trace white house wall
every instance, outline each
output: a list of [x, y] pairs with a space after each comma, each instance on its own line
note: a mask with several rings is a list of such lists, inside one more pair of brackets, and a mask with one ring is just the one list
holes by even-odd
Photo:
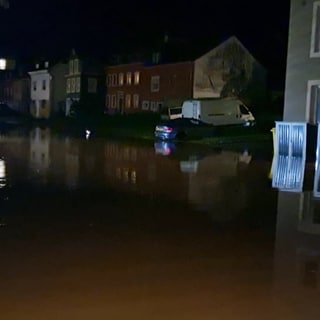
[[285, 97], [284, 113], [283, 117], [284, 121], [308, 121], [309, 116], [308, 97], [308, 84], [320, 81], [320, 71], [319, 67], [320, 59], [319, 57], [311, 57], [310, 53], [311, 41], [313, 9], [313, 5], [315, 1], [311, 1], [291, 0], [290, 24], [289, 29], [287, 64], [286, 78]]
[[[50, 75], [46, 70], [45, 72], [37, 73], [30, 73], [31, 77], [31, 100], [49, 100], [50, 98]], [[46, 82], [46, 87], [44, 91], [42, 86], [44, 79]], [[37, 84], [36, 86], [36, 90], [34, 90], [34, 84], [35, 80]]]
[[[235, 37], [231, 37], [219, 46], [205, 54], [195, 61], [194, 73], [193, 94], [193, 98], [210, 98], [226, 96], [226, 92], [233, 93], [237, 96], [239, 89], [239, 84], [243, 90], [248, 82], [252, 79], [255, 60], [251, 55], [241, 44]], [[234, 90], [231, 87], [231, 78], [233, 83], [240, 75], [245, 78], [243, 81], [236, 81], [238, 83]]]

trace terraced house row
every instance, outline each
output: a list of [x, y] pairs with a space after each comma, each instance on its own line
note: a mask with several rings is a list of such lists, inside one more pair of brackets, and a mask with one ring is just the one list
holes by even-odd
[[49, 118], [58, 114], [66, 116], [72, 115], [79, 111], [102, 114], [125, 114], [141, 112], [160, 112], [163, 108], [177, 106], [185, 99], [230, 96], [240, 95], [245, 98], [249, 104], [256, 103], [262, 98], [266, 88], [266, 71], [249, 52], [236, 37], [231, 37], [203, 55], [182, 61], [171, 61], [161, 62], [159, 58], [160, 53], [153, 55], [154, 60], [144, 59], [130, 63], [107, 64], [89, 57], [83, 57], [73, 50], [67, 59], [57, 62], [43, 61], [31, 67], [22, 68], [14, 65], [5, 65], [6, 59], [2, 59], [2, 67], [0, 71], [0, 103], [4, 103], [16, 110], [29, 113], [36, 118]]

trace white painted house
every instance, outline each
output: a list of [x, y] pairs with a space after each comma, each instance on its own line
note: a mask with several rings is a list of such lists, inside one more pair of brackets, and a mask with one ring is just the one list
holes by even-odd
[[47, 61], [44, 65], [44, 68], [39, 69], [39, 64], [36, 65], [36, 70], [29, 72], [30, 78], [31, 99], [30, 112], [34, 118], [49, 118], [50, 114], [50, 83], [52, 78], [50, 74], [48, 69], [49, 65]]
[[59, 112], [61, 112], [64, 106], [66, 97], [65, 86], [66, 82], [65, 75], [67, 71], [67, 64], [62, 63], [58, 63], [49, 68], [49, 63], [46, 61], [41, 69], [38, 63], [36, 66], [36, 70], [29, 72], [30, 80], [31, 101], [30, 106], [30, 112], [33, 117], [40, 119], [47, 119]]

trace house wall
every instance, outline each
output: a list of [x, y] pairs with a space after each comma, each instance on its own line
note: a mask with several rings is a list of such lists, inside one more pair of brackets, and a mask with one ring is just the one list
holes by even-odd
[[75, 114], [73, 113], [97, 114], [101, 115], [104, 109], [105, 99], [105, 74], [103, 65], [98, 61], [87, 58], [79, 58], [73, 51], [68, 63], [68, 69], [65, 75], [66, 82], [65, 112], [66, 116]]
[[8, 104], [10, 107], [17, 111], [22, 113], [26, 113], [29, 112], [30, 98], [30, 80], [26, 78], [21, 78], [23, 79], [17, 79], [13, 80], [12, 84], [13, 88], [13, 95], [12, 99]]
[[311, 40], [313, 16], [313, 6], [315, 1], [311, 1], [291, 0], [289, 35], [288, 44], [287, 67], [286, 76], [285, 97], [283, 121], [305, 121], [309, 122], [308, 89], [308, 81], [313, 80], [318, 80], [320, 82], [319, 56], [314, 58], [310, 57]]
[[[119, 113], [132, 113], [141, 111], [141, 96], [143, 92], [142, 85], [143, 77], [144, 65], [140, 63], [136, 63], [134, 64], [130, 64], [114, 66], [110, 66], [106, 67], [106, 90], [105, 111], [110, 114]], [[137, 95], [138, 98], [137, 105], [133, 105], [129, 108], [125, 106], [125, 99], [126, 95], [130, 95], [132, 100], [134, 95]], [[127, 78], [127, 73], [131, 73], [131, 83], [128, 83]], [[123, 73], [123, 85], [119, 80], [119, 75]], [[135, 74], [138, 75], [138, 81], [136, 81]]]
[[242, 44], [235, 37], [231, 37], [222, 44], [195, 60], [194, 74], [193, 93], [193, 98], [212, 98], [236, 96], [243, 98], [247, 103], [252, 104], [260, 103], [259, 99], [264, 99], [266, 92], [266, 71], [254, 58]]
[[51, 114], [55, 114], [59, 112], [63, 113], [66, 97], [66, 79], [65, 75], [66, 75], [68, 68], [68, 64], [58, 63], [51, 68], [50, 72], [52, 77], [51, 86], [51, 92], [52, 107]]
[[[157, 112], [163, 105], [172, 104], [179, 104], [185, 99], [192, 97], [193, 69], [193, 62], [183, 62], [181, 63], [146, 66], [142, 64], [134, 64], [106, 67], [106, 83], [107, 87], [106, 100], [106, 111], [109, 113], [132, 113], [146, 111]], [[132, 75], [131, 85], [126, 81], [127, 73]], [[139, 72], [139, 82], [135, 84], [135, 73]], [[138, 96], [138, 103], [134, 104], [134, 96]], [[122, 84], [121, 73], [124, 79]], [[128, 103], [128, 98], [131, 103]]]
[[[142, 80], [143, 99], [149, 102], [149, 106], [153, 102], [160, 103], [165, 106], [172, 106], [173, 103], [180, 100], [180, 106], [183, 101], [192, 97], [193, 77], [193, 62], [182, 62], [173, 64], [157, 65], [145, 68], [144, 72], [144, 76]], [[155, 77], [159, 77], [159, 90], [157, 91], [152, 90], [152, 79]]]
[[[51, 77], [48, 70], [41, 70], [35, 71], [29, 73], [31, 78], [30, 81], [31, 99], [30, 112], [33, 117], [38, 118], [49, 118], [50, 116], [51, 103], [50, 102], [50, 83]], [[46, 85], [45, 90], [43, 87], [43, 81], [46, 81]], [[35, 85], [36, 82], [36, 87]]]

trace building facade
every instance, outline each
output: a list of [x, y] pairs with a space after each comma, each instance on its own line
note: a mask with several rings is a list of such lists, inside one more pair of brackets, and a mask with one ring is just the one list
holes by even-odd
[[260, 103], [266, 96], [267, 77], [266, 71], [254, 58], [236, 37], [232, 37], [197, 59], [184, 62], [148, 65], [143, 63], [112, 66], [106, 67], [106, 112], [111, 113], [158, 112], [163, 107], [173, 107], [180, 106], [183, 100], [194, 98], [211, 98], [237, 96], [245, 99], [248, 104]]
[[30, 97], [30, 82], [29, 78], [25, 77], [17, 77], [12, 79], [9, 83], [9, 87], [7, 87], [7, 93], [9, 94], [7, 98], [5, 103], [11, 108], [16, 111], [20, 113], [25, 114], [29, 113]]
[[319, 67], [320, 57], [320, 1], [309, 1], [291, 0], [289, 35], [288, 43], [287, 66], [285, 92], [285, 99], [283, 121], [300, 121], [315, 124], [319, 122], [320, 118], [320, 71]]
[[77, 55], [75, 51], [73, 50], [69, 58], [68, 65], [68, 70], [65, 75], [66, 82], [65, 89], [66, 94], [65, 105], [65, 115], [70, 116], [76, 113], [82, 112], [89, 113], [100, 113], [102, 114], [104, 106], [105, 91], [104, 70], [102, 64], [97, 61], [86, 58], [83, 58]]
[[208, 98], [231, 97], [235, 96], [240, 97], [249, 104], [261, 104], [266, 96], [267, 78], [267, 74], [265, 69], [250, 53], [237, 38], [233, 36], [222, 43], [202, 56], [195, 60], [194, 69], [193, 98]]
[[37, 64], [36, 66], [36, 70], [29, 72], [30, 80], [30, 112], [33, 117], [39, 119], [47, 119], [59, 113], [65, 101], [65, 77], [67, 65], [63, 63], [56, 63], [53, 67], [49, 67], [49, 62], [45, 61], [43, 65]]
[[107, 67], [106, 72], [107, 76], [106, 81], [107, 88], [106, 101], [106, 111], [111, 114], [118, 113], [122, 114], [126, 113], [145, 112], [158, 112], [162, 106], [170, 104], [171, 106], [178, 99], [180, 104], [182, 100], [190, 97], [192, 93], [192, 78], [193, 62], [185, 62], [183, 63], [156, 65], [145, 65], [141, 63]]

